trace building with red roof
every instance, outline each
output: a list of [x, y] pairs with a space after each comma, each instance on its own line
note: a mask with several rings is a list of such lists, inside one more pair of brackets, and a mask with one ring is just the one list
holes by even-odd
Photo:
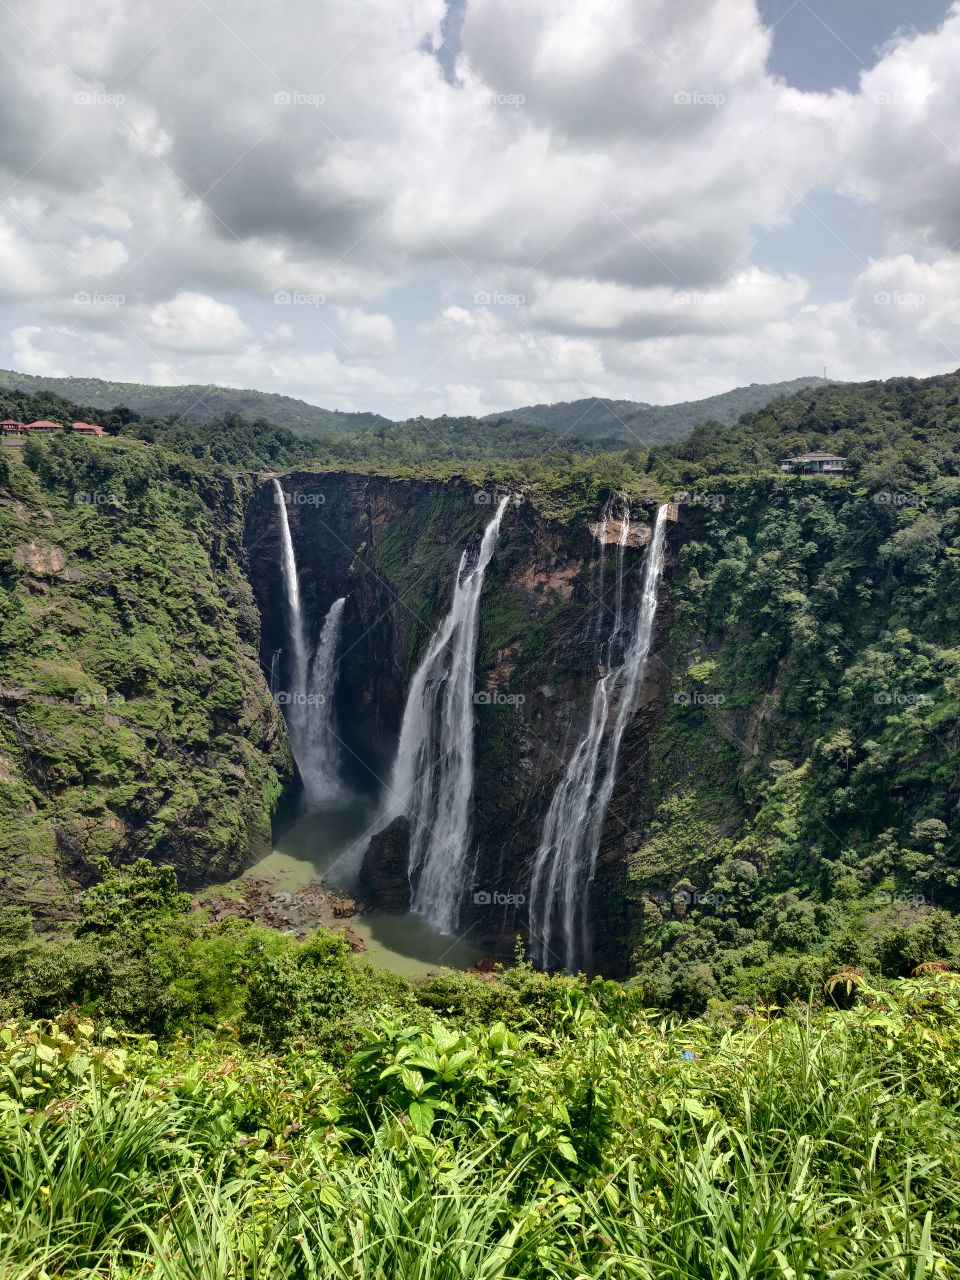
[[108, 434], [100, 425], [82, 422], [74, 422], [72, 425], [72, 430], [77, 433], [89, 436], [100, 437], [106, 436]]

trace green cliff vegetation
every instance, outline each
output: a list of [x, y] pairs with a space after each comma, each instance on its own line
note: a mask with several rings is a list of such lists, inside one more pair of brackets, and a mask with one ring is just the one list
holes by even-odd
[[[653, 999], [695, 1012], [714, 999], [788, 999], [845, 964], [887, 976], [904, 975], [923, 960], [960, 959], [960, 830], [957, 823], [960, 747], [960, 448], [960, 380], [954, 377], [808, 392], [721, 433], [702, 430], [662, 463], [697, 485], [681, 515], [684, 534], [672, 588], [671, 669], [661, 722], [650, 743], [651, 779], [643, 804], [648, 824], [630, 853], [629, 884], [635, 920], [633, 965]], [[842, 452], [852, 463], [848, 479], [769, 476], [772, 458], [808, 445]]]
[[174, 861], [187, 881], [238, 871], [254, 849], [268, 847], [271, 816], [291, 767], [278, 712], [270, 699], [258, 669], [259, 620], [240, 561], [245, 490], [235, 476], [127, 439], [99, 441], [62, 435], [34, 441], [0, 455], [0, 883], [4, 900], [29, 902], [43, 920], [57, 919], [67, 911], [64, 878], [89, 879], [95, 857], [126, 858], [138, 854]]

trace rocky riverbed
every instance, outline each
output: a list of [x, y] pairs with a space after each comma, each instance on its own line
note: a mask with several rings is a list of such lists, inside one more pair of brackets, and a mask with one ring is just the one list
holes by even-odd
[[213, 922], [219, 922], [234, 918], [250, 920], [279, 931], [292, 934], [302, 941], [318, 925], [341, 933], [354, 952], [365, 952], [366, 944], [347, 921], [360, 914], [363, 908], [355, 899], [316, 880], [294, 891], [281, 890], [271, 879], [244, 878], [236, 881], [216, 892], [199, 896], [194, 901], [195, 909], [209, 911]]

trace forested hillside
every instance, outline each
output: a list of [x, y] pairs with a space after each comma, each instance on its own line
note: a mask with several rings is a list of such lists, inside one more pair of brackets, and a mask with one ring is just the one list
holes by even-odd
[[498, 444], [503, 456], [526, 456], [550, 449], [550, 435], [561, 435], [563, 449], [641, 445], [684, 438], [698, 422], [728, 423], [777, 399], [824, 380], [806, 377], [783, 383], [755, 384], [702, 400], [662, 406], [594, 398], [567, 403], [531, 406], [490, 415], [484, 419], [443, 417], [433, 420], [420, 417], [397, 424], [376, 413], [333, 411], [278, 393], [205, 385], [161, 386], [73, 377], [50, 377], [0, 370], [0, 391], [20, 391], [34, 396], [46, 393], [105, 413], [119, 406], [146, 419], [165, 419], [175, 416], [189, 422], [207, 422], [238, 415], [270, 423], [316, 441], [337, 441], [345, 457], [354, 438], [353, 457], [363, 461], [386, 439], [398, 460], [422, 460], [493, 455]]
[[295, 398], [275, 393], [210, 385], [183, 385], [169, 386], [107, 381], [98, 378], [52, 377], [24, 374], [10, 370], [0, 370], [0, 389], [19, 390], [33, 395], [50, 392], [69, 401], [90, 406], [102, 413], [120, 405], [145, 418], [176, 416], [203, 423], [230, 413], [263, 419], [301, 435], [319, 437], [363, 431], [388, 424], [388, 420], [372, 413], [351, 413], [324, 409]]
[[594, 439], [605, 439], [631, 445], [646, 445], [683, 439], [698, 423], [711, 422], [726, 424], [735, 422], [742, 414], [760, 409], [777, 399], [788, 397], [805, 388], [824, 384], [824, 378], [808, 377], [780, 383], [754, 384], [700, 400], [666, 405], [655, 405], [627, 400], [612, 400], [594, 397], [568, 402], [532, 405], [487, 416], [486, 421], [501, 423], [525, 423], [542, 427], [559, 434]]
[[29, 904], [45, 925], [71, 914], [70, 889], [91, 879], [98, 856], [122, 859], [140, 854], [175, 864], [186, 882], [239, 871], [252, 850], [269, 847], [271, 818], [292, 768], [279, 712], [269, 697], [258, 668], [259, 621], [239, 559], [244, 493], [241, 479], [132, 440], [87, 440], [63, 435], [0, 455], [0, 899]]

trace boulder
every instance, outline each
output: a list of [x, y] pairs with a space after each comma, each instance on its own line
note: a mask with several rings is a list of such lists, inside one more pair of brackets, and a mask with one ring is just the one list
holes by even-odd
[[410, 910], [411, 900], [408, 873], [409, 847], [409, 820], [400, 815], [386, 827], [372, 837], [363, 858], [359, 878], [360, 897], [370, 905], [391, 913], [404, 914]]

